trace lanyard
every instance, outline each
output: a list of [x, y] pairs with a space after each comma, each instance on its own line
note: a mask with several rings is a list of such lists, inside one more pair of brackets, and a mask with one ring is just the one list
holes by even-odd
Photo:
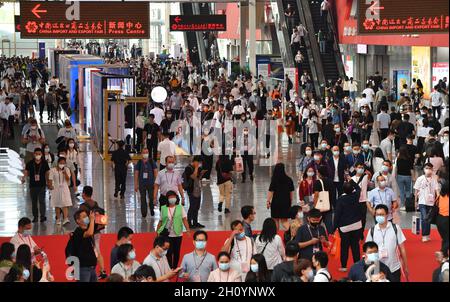
[[[238, 240], [234, 239], [235, 240], [238, 251], [239, 256], [241, 264], [243, 262], [242, 255], [241, 251], [240, 250], [239, 243], [238, 245]], [[248, 243], [246, 239], [245, 248], [245, 255], [247, 255], [248, 247]]]
[[[40, 175], [41, 168], [42, 166], [42, 161], [37, 165], [35, 161], [34, 163], [35, 169], [34, 173], [35, 171], [35, 175]], [[38, 170], [37, 168], [38, 166]]]
[[197, 267], [197, 264], [196, 259], [197, 255], [194, 250], [193, 255], [195, 270], [195, 272], [198, 272], [200, 267], [201, 267], [206, 257], [206, 250], [204, 253], [201, 258], [202, 259], [199, 265]]
[[386, 203], [387, 205], [387, 193], [388, 192], [384, 191], [384, 195], [385, 199], [384, 202], [381, 196], [380, 190], [378, 190], [378, 195], [379, 193], [380, 200], [382, 204]]
[[[311, 236], [311, 239], [315, 238], [319, 239], [319, 231], [317, 228], [317, 237], [314, 237], [311, 230], [311, 228], [308, 224], [308, 229]], [[320, 243], [318, 244], [313, 245], [315, 246], [319, 246], [320, 249]]]
[[161, 261], [158, 259], [152, 254], [151, 257], [155, 260], [155, 264], [157, 265], [161, 276], [163, 275], [163, 271], [159, 263]]
[[27, 235], [28, 239], [28, 243], [27, 243], [22, 235], [18, 233], [18, 235], [21, 241], [25, 244], [29, 245], [30, 249], [32, 247], [31, 242], [31, 238], [28, 236]]
[[171, 181], [170, 182], [168, 181], [167, 172], [165, 172], [165, 177], [168, 184], [168, 185], [172, 185], [173, 180], [174, 176], [174, 173], [170, 173], [172, 174]]
[[[128, 279], [127, 276], [127, 270], [125, 266], [126, 265], [122, 265], [124, 264], [119, 262], [120, 265], [124, 272], [124, 279]], [[133, 263], [130, 267], [131, 271], [131, 276], [133, 273]]]

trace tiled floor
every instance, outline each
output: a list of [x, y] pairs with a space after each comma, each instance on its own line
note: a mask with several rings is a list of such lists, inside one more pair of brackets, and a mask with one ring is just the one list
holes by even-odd
[[[81, 183], [80, 190], [84, 184], [94, 186], [94, 198], [106, 211], [109, 217], [109, 224], [106, 229], [107, 233], [115, 232], [122, 226], [127, 225], [137, 232], [153, 232], [158, 222], [159, 213], [157, 210], [155, 217], [142, 218], [140, 212], [140, 206], [133, 189], [133, 181], [131, 167], [127, 176], [127, 190], [124, 201], [113, 198], [114, 184], [114, 178], [111, 164], [103, 162], [99, 155], [93, 151], [90, 143], [84, 143], [82, 147]], [[203, 186], [203, 195], [199, 218], [200, 222], [206, 226], [206, 230], [220, 230], [229, 229], [230, 222], [235, 219], [240, 219], [240, 208], [244, 205], [254, 205], [257, 213], [257, 218], [253, 225], [253, 229], [260, 229], [264, 220], [271, 214], [266, 208], [266, 198], [270, 180], [272, 168], [255, 165], [255, 182], [247, 181], [244, 185], [238, 180], [235, 186], [232, 203], [231, 214], [225, 215], [217, 211], [219, 192], [215, 180], [215, 171], [210, 182]], [[31, 216], [31, 203], [29, 198], [27, 185], [0, 184], [0, 236], [11, 236], [16, 230], [17, 222], [20, 217]], [[296, 172], [299, 156], [299, 143], [289, 145], [285, 136], [280, 141], [279, 155], [278, 159], [286, 164], [288, 174], [293, 177], [295, 184], [297, 177]], [[37, 235], [60, 234], [68, 232], [74, 229], [75, 225], [72, 218], [71, 224], [64, 227], [54, 225], [54, 209], [47, 209], [48, 222], [34, 224], [33, 233]], [[410, 227], [411, 219], [411, 214], [401, 213], [403, 227]], [[76, 201], [74, 207], [70, 212], [72, 214], [78, 205]], [[182, 164], [188, 159], [181, 159]], [[368, 219], [370, 225], [372, 218]]]

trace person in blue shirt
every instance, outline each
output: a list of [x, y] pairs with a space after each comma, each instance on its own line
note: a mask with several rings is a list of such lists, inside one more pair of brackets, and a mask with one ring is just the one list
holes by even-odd
[[375, 178], [379, 186], [369, 192], [368, 200], [367, 204], [368, 210], [374, 217], [375, 215], [375, 207], [380, 204], [386, 205], [389, 210], [388, 219], [390, 222], [393, 219], [392, 214], [393, 210], [398, 209], [398, 201], [396, 196], [394, 192], [391, 188], [387, 187], [387, 181], [383, 175], [379, 175]]
[[361, 152], [361, 146], [359, 143], [355, 143], [352, 147], [352, 153], [346, 155], [346, 159], [348, 166], [350, 169], [350, 173], [354, 174], [353, 173], [355, 169], [355, 166], [357, 163], [364, 162], [364, 156]]
[[147, 215], [148, 211], [147, 204], [147, 194], [149, 200], [148, 207], [150, 208], [151, 216], [154, 216], [154, 202], [153, 197], [154, 183], [158, 173], [158, 170], [156, 164], [153, 160], [149, 158], [149, 150], [145, 147], [142, 152], [142, 159], [137, 162], [134, 169], [134, 176], [135, 192], [140, 192], [141, 202], [141, 214], [144, 219]]

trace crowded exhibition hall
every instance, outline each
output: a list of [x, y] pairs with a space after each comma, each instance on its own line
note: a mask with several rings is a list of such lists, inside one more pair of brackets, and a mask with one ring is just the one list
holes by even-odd
[[205, 290], [203, 299], [222, 295], [210, 283], [230, 282], [234, 295], [288, 297], [289, 291], [276, 290], [280, 281], [296, 289], [298, 282], [343, 283], [374, 283], [449, 282], [449, 3], [445, 0], [419, 1], [313, 0], [187, 0], [122, 1], [0, 1], [0, 285], [13, 282], [36, 283], [118, 283], [153, 282], [172, 291], [167, 297], [192, 296]]

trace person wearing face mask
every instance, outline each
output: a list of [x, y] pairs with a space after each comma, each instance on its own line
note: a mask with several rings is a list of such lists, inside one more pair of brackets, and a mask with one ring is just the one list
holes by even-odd
[[143, 131], [146, 123], [145, 122], [146, 118], [144, 114], [144, 110], [142, 107], [140, 110], [139, 108], [138, 114], [135, 119], [135, 124], [136, 130], [135, 128], [136, 136], [135, 147], [138, 152], [141, 150], [141, 147], [144, 140], [143, 139]]
[[277, 228], [275, 222], [272, 218], [265, 218], [261, 232], [255, 239], [256, 252], [262, 255], [265, 260], [267, 269], [272, 272], [274, 267], [282, 262], [285, 257], [285, 250], [283, 244], [282, 238], [277, 234]]
[[50, 147], [48, 144], [44, 144], [42, 147], [43, 153], [43, 160], [48, 163], [49, 168], [53, 166], [55, 158], [55, 155], [51, 152]]
[[157, 151], [159, 139], [160, 139], [161, 129], [155, 122], [155, 116], [154, 114], [150, 114], [148, 118], [148, 120], [143, 129], [142, 145], [148, 149], [150, 153], [150, 155], [153, 159], [155, 162], [157, 159]]
[[[54, 207], [56, 212], [56, 224], [61, 226], [61, 223], [65, 225], [69, 223], [68, 214], [68, 207], [72, 206], [72, 200], [70, 191], [69, 187], [70, 181], [72, 174], [70, 170], [66, 165], [66, 160], [63, 156], [58, 159], [57, 167], [53, 167], [49, 172], [47, 181], [47, 185], [50, 190], [51, 194], [50, 202], [52, 207]], [[60, 220], [61, 212], [63, 213], [63, 221]]]
[[311, 108], [310, 111], [309, 117], [307, 122], [306, 125], [308, 127], [308, 131], [310, 138], [311, 145], [316, 148], [318, 147], [318, 143], [319, 133], [321, 129], [321, 124], [319, 123], [319, 119], [317, 115], [317, 111], [316, 110]]
[[323, 156], [323, 152], [321, 151], [316, 150], [314, 151], [313, 152], [313, 161], [308, 165], [306, 169], [313, 168], [314, 172], [317, 174], [319, 167], [324, 166], [328, 169], [329, 174], [331, 175], [331, 169], [327, 159]]
[[[328, 245], [327, 233], [325, 227], [321, 225], [322, 215], [320, 211], [316, 209], [311, 209], [307, 216], [308, 223], [301, 226], [298, 230], [294, 240], [297, 244], [299, 249], [299, 258], [307, 259], [312, 261], [312, 257], [315, 252], [323, 250], [323, 245]], [[287, 248], [286, 250], [286, 256], [287, 254]]]
[[300, 161], [298, 168], [298, 173], [301, 177], [303, 175], [306, 170], [306, 169], [310, 163], [314, 160], [312, 155], [313, 151], [312, 147], [310, 145], [306, 145], [304, 149], [303, 155]]
[[70, 139], [71, 138], [75, 140], [76, 143], [77, 141], [77, 133], [75, 129], [73, 128], [71, 123], [70, 120], [66, 119], [64, 123], [64, 127], [60, 128], [60, 129], [57, 136], [58, 138], [58, 139], [62, 137], [65, 145], [69, 138]]
[[372, 178], [372, 182], [376, 182], [378, 176], [380, 176], [380, 175], [384, 177], [386, 181], [386, 186], [392, 189], [393, 190], [395, 199], [398, 199], [400, 194], [399, 193], [399, 186], [397, 180], [398, 169], [393, 166], [391, 161], [387, 160], [383, 160], [381, 165], [379, 169], [374, 169], [379, 171], [380, 172], [375, 172]]
[[174, 134], [171, 129], [171, 126], [174, 121], [175, 121], [174, 116], [171, 110], [166, 110], [165, 114], [165, 118], [161, 121], [160, 127], [160, 131], [163, 133], [169, 133], [169, 139], [173, 140]]
[[154, 240], [153, 244], [153, 248], [143, 262], [143, 265], [147, 265], [153, 268], [156, 276], [156, 282], [168, 282], [181, 271], [181, 266], [175, 269], [171, 269], [168, 262], [167, 256], [166, 256], [170, 247], [170, 242], [168, 237], [162, 236], [157, 236]]
[[166, 168], [166, 158], [170, 156], [171, 157], [175, 157], [176, 153], [176, 145], [173, 141], [169, 139], [169, 133], [163, 133], [162, 136], [162, 140], [157, 146], [157, 157], [155, 160], [159, 161], [160, 170], [162, 170]]
[[376, 128], [378, 128], [379, 140], [381, 141], [386, 138], [389, 128], [391, 121], [390, 115], [387, 112], [388, 108], [388, 104], [384, 104], [381, 108], [381, 112], [377, 114], [376, 124]]
[[370, 172], [373, 173], [373, 164], [374, 152], [370, 147], [369, 141], [368, 140], [364, 140], [362, 143], [361, 148], [362, 146], [362, 153], [364, 160], [363, 162]]
[[386, 277], [387, 280], [391, 281], [391, 273], [388, 267], [383, 262], [379, 261], [379, 249], [377, 243], [372, 241], [368, 241], [363, 244], [362, 249], [364, 253], [362, 259], [352, 265], [349, 271], [348, 278], [354, 282], [366, 282], [367, 278], [366, 273], [369, 267], [374, 264], [377, 265], [378, 271], [383, 273]]
[[306, 259], [299, 259], [297, 263], [294, 266], [294, 271], [298, 279], [297, 282], [313, 282], [314, 278], [314, 274], [312, 262], [310, 260]]
[[392, 188], [387, 186], [388, 183], [385, 176], [381, 175], [376, 176], [376, 181], [378, 185], [377, 187], [369, 192], [367, 207], [372, 216], [375, 216], [375, 210], [378, 205], [383, 205], [387, 207], [390, 211], [386, 215], [388, 220], [392, 222], [393, 215], [392, 217], [392, 212], [398, 208], [398, 200]]
[[161, 206], [160, 215], [160, 219], [157, 226], [157, 233], [162, 236], [166, 236], [169, 238], [170, 246], [167, 255], [168, 262], [171, 268], [175, 269], [178, 265], [180, 255], [180, 251], [183, 237], [183, 226], [185, 227], [187, 236], [190, 236], [190, 227], [187, 219], [187, 215], [182, 205], [180, 204], [178, 195], [173, 191], [169, 191], [166, 195], [168, 203], [165, 205]]
[[46, 205], [45, 201], [46, 187], [46, 181], [49, 175], [50, 168], [46, 163], [42, 157], [42, 149], [36, 148], [34, 151], [34, 159], [27, 162], [22, 180], [23, 184], [28, 176], [29, 178], [29, 183], [30, 195], [32, 203], [33, 222], [37, 222], [40, 213], [41, 222], [46, 222]]
[[28, 129], [25, 133], [22, 138], [22, 143], [26, 144], [26, 151], [25, 162], [27, 162], [33, 158], [33, 154], [35, 149], [41, 147], [45, 142], [45, 136], [43, 131], [39, 128], [38, 127], [37, 122], [34, 118], [31, 123], [30, 129]]
[[93, 212], [88, 213], [84, 210], [77, 210], [74, 215], [74, 219], [78, 226], [71, 234], [66, 250], [70, 247], [70, 256], [78, 257], [80, 267], [79, 278], [78, 282], [97, 282], [97, 278], [95, 269], [97, 265], [97, 257], [95, 251], [94, 235], [95, 213]]
[[189, 200], [189, 208], [187, 216], [190, 228], [202, 228], [205, 226], [198, 222], [198, 213], [200, 208], [201, 200], [201, 195], [202, 191], [201, 180], [206, 171], [202, 169], [202, 156], [195, 155], [193, 159], [191, 164], [186, 167], [183, 173], [183, 187], [188, 194]]
[[339, 124], [334, 124], [334, 128], [335, 134], [332, 141], [333, 145], [338, 146], [340, 151], [342, 152], [344, 149], [345, 142], [346, 143], [348, 143], [348, 140], [346, 135], [342, 132], [341, 125]]
[[210, 276], [211, 272], [217, 269], [217, 264], [213, 255], [207, 252], [206, 248], [207, 246], [208, 234], [204, 231], [196, 231], [193, 236], [195, 250], [191, 253], [185, 254], [182, 261], [181, 266], [182, 269], [180, 277], [184, 278], [187, 282], [206, 282]]
[[354, 143], [352, 147], [350, 148], [352, 149], [350, 154], [347, 155], [345, 159], [349, 168], [349, 171], [352, 175], [354, 172], [355, 168], [355, 164], [359, 162], [363, 162], [364, 161], [364, 157], [362, 153], [361, 152], [361, 145], [358, 143]]
[[369, 110], [369, 106], [363, 106], [361, 109], [361, 114], [359, 122], [359, 126], [361, 129], [361, 140], [370, 140], [370, 135], [371, 135], [374, 122], [374, 119], [370, 109]]
[[348, 172], [349, 166], [348, 162], [344, 156], [340, 152], [338, 146], [333, 146], [332, 150], [333, 156], [328, 162], [331, 169], [333, 178], [332, 180], [334, 185], [335, 190], [336, 191], [332, 193], [337, 197], [341, 195], [343, 191], [343, 184], [345, 179], [344, 177]]
[[347, 180], [343, 186], [343, 194], [337, 199], [334, 214], [333, 229], [338, 230], [341, 240], [341, 249], [340, 253], [341, 257], [341, 267], [339, 270], [343, 272], [347, 271], [348, 250], [351, 248], [354, 263], [360, 260], [359, 240], [363, 231], [362, 224], [362, 218], [360, 206], [360, 196], [361, 190], [357, 183], [356, 183], [347, 175]]
[[[365, 229], [366, 221], [367, 211], [368, 191], [368, 186], [370, 178], [370, 173], [367, 169], [363, 162], [360, 162], [355, 165], [355, 175], [353, 175], [351, 179], [360, 187], [360, 191], [359, 206], [361, 212], [362, 226], [363, 230]], [[362, 232], [361, 236], [362, 240], [364, 235]]]
[[430, 232], [431, 226], [430, 222], [426, 218], [434, 205], [437, 197], [439, 196], [439, 184], [437, 178], [433, 172], [433, 165], [430, 163], [426, 163], [424, 167], [424, 175], [418, 177], [414, 185], [416, 204], [416, 208], [418, 204], [421, 217], [421, 222], [422, 242], [426, 242], [430, 241]]
[[309, 211], [313, 206], [314, 201], [313, 196], [314, 191], [313, 188], [314, 183], [316, 180], [316, 173], [312, 167], [310, 167], [304, 171], [303, 177], [300, 183], [299, 184], [299, 197], [300, 205], [305, 213], [308, 213]]
[[159, 204], [160, 202], [160, 207], [167, 204], [167, 192], [171, 191], [175, 192], [181, 196], [181, 204], [183, 205], [185, 204], [184, 191], [182, 184], [182, 177], [179, 172], [175, 170], [175, 158], [172, 156], [167, 156], [166, 159], [167, 167], [159, 172], [157, 176], [154, 184], [153, 195], [153, 200], [157, 200], [158, 192], [160, 193]]
[[378, 204], [375, 209], [375, 215], [377, 224], [369, 230], [365, 241], [368, 242], [372, 241], [376, 243], [379, 249], [378, 256], [379, 260], [389, 268], [391, 275], [390, 282], [401, 282], [401, 271], [403, 271], [407, 279], [409, 275], [408, 263], [407, 260], [405, 244], [406, 239], [399, 225], [393, 224], [388, 220], [389, 208], [383, 204]]
[[[138, 192], [140, 193], [141, 207], [141, 213], [143, 218], [146, 218], [148, 211], [148, 207], [150, 210], [151, 216], [154, 216], [154, 192], [153, 192], [155, 180], [157, 176], [158, 172], [157, 166], [155, 162], [150, 158], [149, 151], [146, 147], [142, 151], [142, 159], [138, 161], [134, 168], [134, 189], [136, 193]], [[147, 196], [149, 201], [147, 206]]]
[[231, 256], [230, 267], [241, 275], [241, 281], [246, 279], [245, 278], [250, 269], [250, 262], [251, 258], [256, 252], [256, 248], [253, 240], [245, 235], [244, 227], [242, 221], [236, 220], [231, 223], [231, 227], [232, 231], [229, 238], [225, 242], [221, 250], [225, 252], [230, 253]]
[[111, 160], [113, 163], [114, 174], [115, 178], [115, 182], [114, 197], [117, 198], [120, 191], [120, 199], [124, 199], [126, 188], [126, 179], [128, 167], [131, 161], [131, 158], [128, 152], [124, 148], [125, 143], [122, 140], [117, 142], [118, 149], [112, 152]]
[[309, 119], [310, 110], [309, 107], [309, 102], [307, 101], [305, 101], [304, 105], [300, 108], [299, 115], [298, 114], [299, 120], [299, 122], [302, 126], [302, 132], [303, 138], [302, 142], [306, 143], [307, 142], [308, 132], [307, 123]]
[[383, 153], [384, 158], [387, 159], [391, 161], [393, 161], [393, 155], [395, 152], [395, 148], [394, 141], [396, 133], [394, 131], [390, 130], [389, 130], [385, 139], [381, 141], [379, 147]]
[[123, 244], [131, 244], [131, 241], [134, 233], [132, 229], [128, 227], [124, 227], [120, 228], [117, 234], [117, 239], [118, 239], [115, 244], [111, 251], [110, 256], [110, 266], [111, 268], [115, 266], [119, 261], [117, 256], [118, 248]]
[[119, 246], [117, 253], [117, 258], [119, 261], [111, 270], [111, 274], [118, 274], [123, 277], [125, 282], [129, 281], [130, 276], [134, 274], [136, 270], [140, 267], [140, 263], [136, 259], [136, 253], [134, 248], [132, 244], [127, 243]]
[[66, 160], [71, 161], [73, 164], [75, 169], [74, 174], [75, 172], [75, 179], [78, 179], [78, 174], [80, 171], [80, 159], [79, 152], [74, 140], [72, 139], [68, 139], [67, 143]]
[[262, 254], [257, 254], [252, 256], [250, 267], [250, 270], [246, 277], [245, 282], [270, 282], [271, 280], [271, 272], [272, 271], [268, 270], [265, 258]]
[[18, 229], [14, 236], [10, 239], [10, 242], [15, 245], [14, 246], [16, 251], [19, 247], [19, 246], [24, 244], [28, 245], [31, 251], [32, 251], [33, 257], [40, 254], [42, 250], [40, 249], [33, 239], [31, 235], [32, 235], [32, 223], [30, 219], [26, 217], [22, 217], [18, 222]]
[[220, 251], [217, 257], [218, 263], [218, 268], [211, 272], [208, 278], [207, 282], [242, 282], [242, 278], [240, 273], [232, 268], [230, 264], [231, 257], [229, 253], [224, 251]]

